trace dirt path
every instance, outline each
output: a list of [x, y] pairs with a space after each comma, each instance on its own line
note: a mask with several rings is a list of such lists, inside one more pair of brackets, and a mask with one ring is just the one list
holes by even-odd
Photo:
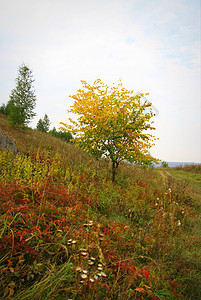
[[160, 174], [162, 178], [164, 184], [166, 184], [166, 178], [167, 180], [166, 176], [165, 176], [163, 171], [158, 171]]
[[159, 172], [165, 185], [168, 185], [168, 176], [172, 177], [173, 179], [173, 177], [169, 172], [165, 171], [158, 170], [160, 171], [157, 172]]

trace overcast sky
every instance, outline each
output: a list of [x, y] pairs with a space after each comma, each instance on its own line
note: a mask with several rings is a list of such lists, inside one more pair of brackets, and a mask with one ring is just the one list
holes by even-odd
[[10, 92], [15, 86], [15, 80], [18, 74], [18, 66], [24, 62], [31, 68], [35, 81], [34, 85], [37, 97], [37, 115], [31, 125], [35, 129], [38, 119], [47, 113], [51, 121], [51, 127], [59, 128], [59, 121], [66, 122], [69, 116], [66, 111], [74, 102], [69, 96], [75, 93], [81, 86], [81, 79], [92, 83], [98, 78], [108, 84], [116, 83], [121, 77], [124, 87], [137, 91], [150, 93], [147, 99], [151, 101], [159, 112], [155, 120], [155, 135], [160, 138], [150, 152], [153, 156], [166, 161], [182, 161], [201, 162], [201, 122], [200, 73], [200, 0], [33, 0], [0, 0], [0, 105], [8, 101]]

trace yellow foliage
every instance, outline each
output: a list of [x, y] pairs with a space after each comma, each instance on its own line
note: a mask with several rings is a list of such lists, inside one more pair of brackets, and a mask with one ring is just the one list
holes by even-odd
[[134, 90], [130, 91], [123, 87], [121, 81], [115, 86], [110, 87], [105, 84], [99, 78], [91, 85], [82, 80], [82, 89], [77, 89], [77, 94], [70, 96], [74, 101], [74, 103], [67, 112], [78, 115], [76, 122], [69, 118], [71, 125], [61, 122], [61, 129], [70, 131], [75, 137], [76, 144], [82, 147], [93, 154], [98, 158], [102, 156], [107, 157], [113, 162], [119, 163], [123, 160], [127, 160], [131, 162], [147, 163], [151, 160], [155, 161], [157, 160], [149, 156], [148, 151], [154, 144], [155, 137], [146, 131], [150, 131], [155, 129], [152, 125], [151, 119], [154, 115], [151, 108], [151, 103], [146, 102], [142, 104], [139, 100], [145, 95], [141, 93], [134, 96]]

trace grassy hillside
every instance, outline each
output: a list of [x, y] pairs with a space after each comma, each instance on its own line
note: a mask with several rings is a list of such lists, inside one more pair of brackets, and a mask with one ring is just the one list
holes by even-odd
[[97, 161], [81, 150], [49, 135], [30, 129], [24, 132], [9, 127], [4, 117], [0, 115], [0, 130], [14, 138], [20, 152], [16, 156], [4, 150], [0, 151], [0, 299], [9, 299], [111, 299], [200, 299], [200, 280], [201, 261], [199, 243], [200, 226], [199, 215], [200, 209], [199, 200], [186, 194], [186, 186], [174, 180], [168, 184], [157, 170], [124, 164], [119, 169], [116, 183], [112, 185], [109, 161], [102, 160]]

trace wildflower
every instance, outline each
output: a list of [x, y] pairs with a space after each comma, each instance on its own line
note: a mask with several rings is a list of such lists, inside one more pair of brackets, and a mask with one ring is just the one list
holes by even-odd
[[177, 225], [178, 226], [180, 226], [181, 225], [181, 221], [179, 219]]

